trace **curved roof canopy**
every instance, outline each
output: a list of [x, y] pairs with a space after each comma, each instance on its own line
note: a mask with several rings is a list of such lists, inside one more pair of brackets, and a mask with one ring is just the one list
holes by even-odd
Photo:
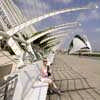
[[92, 49], [90, 43], [86, 37], [87, 36], [84, 37], [79, 35], [75, 35], [69, 46], [68, 53], [71, 54], [72, 54], [76, 52], [92, 52]]

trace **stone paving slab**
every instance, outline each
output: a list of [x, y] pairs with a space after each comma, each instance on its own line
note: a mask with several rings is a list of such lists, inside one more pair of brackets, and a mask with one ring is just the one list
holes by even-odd
[[[53, 72], [53, 76], [56, 84], [63, 92], [63, 94], [59, 95], [55, 94], [49, 95], [47, 96], [47, 100], [100, 100], [100, 88], [99, 86], [100, 82], [100, 78], [95, 76], [99, 75], [98, 74], [98, 72], [100, 73], [100, 70], [99, 71], [97, 70], [100, 69], [100, 65], [100, 62], [95, 60], [85, 58], [81, 57], [81, 58], [76, 56], [60, 55], [62, 54], [58, 55], [57, 54], [54, 65], [52, 68]], [[94, 76], [94, 77], [91, 76], [95, 75]], [[95, 69], [94, 67], [95, 65]]]

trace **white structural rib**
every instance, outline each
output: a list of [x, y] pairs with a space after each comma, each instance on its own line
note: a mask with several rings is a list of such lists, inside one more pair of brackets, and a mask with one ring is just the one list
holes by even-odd
[[46, 46], [43, 47], [45, 48], [49, 46], [54, 46], [60, 43], [61, 40], [59, 39], [60, 40], [57, 39], [55, 40], [53, 40], [49, 42], [48, 43]]
[[41, 34], [35, 36], [27, 40], [27, 42], [28, 44], [43, 36], [47, 34], [48, 33], [50, 33], [64, 28], [70, 28], [78, 25], [80, 23], [77, 22], [73, 22], [75, 23], [69, 23], [56, 26], [49, 29], [43, 32], [41, 32]]
[[63, 24], [61, 24], [50, 28], [55, 28], [67, 26], [73, 26], [80, 25], [80, 23], [78, 22], [72, 22]]
[[51, 36], [41, 41], [40, 44], [41, 44], [51, 39], [55, 38], [59, 39], [60, 37], [64, 37], [68, 35], [66, 34], [59, 34], [61, 35], [57, 35]]
[[70, 12], [78, 11], [83, 10], [90, 9], [93, 7], [83, 7], [79, 8], [75, 8], [69, 9], [68, 8], [60, 10], [61, 11], [50, 12], [52, 13], [46, 14], [45, 15], [35, 18], [34, 18], [24, 23], [19, 25], [20, 26], [15, 27], [8, 31], [7, 32], [8, 35], [12, 36], [12, 35], [26, 27], [31, 26], [29, 25], [35, 24], [35, 23], [47, 18], [50, 17], [60, 14]]
[[[12, 37], [12, 40], [10, 39], [9, 40], [8, 43], [10, 46], [12, 48], [16, 55], [21, 55], [22, 53], [21, 52], [22, 52], [22, 50], [20, 50], [20, 52], [19, 52], [19, 49], [21, 49], [21, 48], [19, 48], [19, 45], [16, 42], [14, 42], [16, 40], [16, 41], [20, 41], [27, 44], [29, 44], [37, 39], [47, 34], [47, 33], [50, 33], [59, 30], [59, 29], [68, 28], [75, 26], [75, 25], [79, 25], [79, 23], [78, 22], [74, 22], [74, 23], [67, 23], [67, 24], [58, 25], [48, 29], [48, 30], [45, 30], [45, 31], [41, 32], [41, 34], [34, 36], [26, 41], [23, 40], [21, 39], [15, 38], [13, 39]], [[6, 32], [0, 32], [1, 34], [0, 35], [6, 38], [10, 38], [11, 36], [8, 35], [8, 34], [6, 34]], [[13, 41], [14, 43], [16, 44], [16, 46], [12, 44], [12, 42], [9, 41]], [[14, 40], [14, 39], [16, 39]], [[18, 48], [19, 48], [19, 49]], [[19, 52], [19, 53], [18, 52]]]

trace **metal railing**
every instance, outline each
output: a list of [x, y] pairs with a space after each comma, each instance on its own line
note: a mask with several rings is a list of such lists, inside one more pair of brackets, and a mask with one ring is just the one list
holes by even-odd
[[12, 99], [14, 93], [17, 81], [17, 77], [18, 78], [16, 74], [15, 76], [11, 77], [7, 77], [9, 78], [5, 81], [1, 83], [0, 84], [0, 100], [12, 100]]

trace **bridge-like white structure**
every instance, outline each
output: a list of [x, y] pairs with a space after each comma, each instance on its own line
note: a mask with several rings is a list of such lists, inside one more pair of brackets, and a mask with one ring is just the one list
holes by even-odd
[[[82, 10], [90, 9], [93, 7], [90, 7], [86, 6], [88, 7], [74, 8], [70, 9], [66, 8], [61, 10], [52, 12], [44, 15], [42, 16], [37, 17], [27, 21], [25, 21], [22, 23], [17, 23], [17, 25], [13, 27], [9, 26], [11, 28], [7, 29], [5, 28], [4, 32], [2, 29], [0, 32], [0, 34], [2, 37], [7, 39], [8, 44], [12, 49], [16, 55], [20, 57], [19, 63], [21, 63], [22, 64], [18, 64], [19, 68], [19, 69], [17, 68], [15, 72], [10, 75], [10, 77], [11, 77], [17, 74], [18, 76], [16, 84], [15, 91], [13, 95], [12, 100], [44, 100], [46, 99], [46, 96], [48, 88], [48, 83], [43, 83], [39, 81], [40, 72], [42, 63], [42, 60], [38, 61], [35, 62], [30, 64], [26, 64], [22, 63], [22, 57], [24, 53], [24, 50], [22, 50], [18, 43], [18, 40], [14, 40], [13, 36], [19, 32], [19, 36], [21, 37], [21, 30], [25, 30], [26, 28], [39, 22], [46, 19], [46, 18], [61, 14], [69, 12], [79, 11]], [[32, 42], [41, 37], [47, 34], [57, 30], [60, 29], [68, 27], [69, 28], [73, 26], [77, 25], [77, 23], [74, 23], [70, 24], [65, 24], [53, 27], [52, 28], [45, 31], [35, 36], [30, 38], [28, 36], [28, 40], [20, 39], [19, 40], [27, 45], [27, 51], [32, 53], [34, 56], [34, 52], [31, 46], [31, 42]], [[53, 61], [55, 54], [51, 52], [48, 56], [49, 66], [52, 62], [53, 64]], [[2, 9], [8, 5], [5, 5], [9, 2], [7, 2], [2, 0], [1, 3]], [[52, 49], [56, 50], [58, 48], [59, 44], [58, 44], [53, 47], [56, 47]], [[10, 12], [5, 14], [7, 14], [12, 13], [9, 11]], [[32, 27], [28, 29], [29, 30], [31, 30]], [[49, 38], [47, 40], [41, 41], [43, 42], [48, 40]], [[56, 41], [53, 41], [53, 45], [55, 42]], [[64, 36], [62, 35], [60, 36], [58, 36], [59, 37]], [[8, 89], [10, 88], [8, 85]], [[52, 43], [48, 44], [51, 45]], [[54, 37], [58, 37], [56, 36], [54, 36]], [[10, 20], [9, 17], [8, 19]]]

